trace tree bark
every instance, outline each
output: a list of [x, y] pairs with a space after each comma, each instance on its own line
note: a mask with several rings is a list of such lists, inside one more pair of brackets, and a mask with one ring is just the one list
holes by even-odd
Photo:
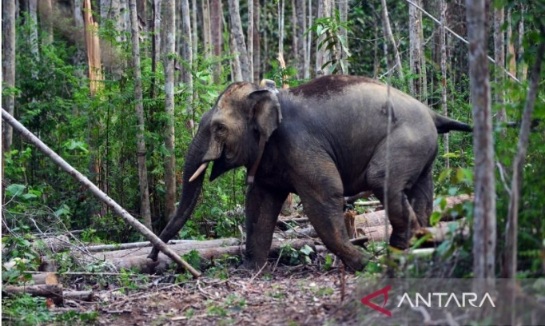
[[515, 48], [514, 44], [513, 29], [511, 14], [512, 10], [508, 8], [506, 19], [508, 24], [507, 27], [507, 42], [506, 40], [507, 46], [507, 54], [508, 66], [508, 70], [511, 75], [516, 76], [517, 72], [516, 55]]
[[[348, 31], [343, 27], [340, 31], [340, 37], [344, 42], [344, 47], [340, 44], [338, 44], [339, 54], [339, 63], [341, 64], [342, 74], [348, 74], [348, 69], [349, 65], [347, 60], [348, 58], [347, 54], [349, 53]], [[338, 1], [338, 8], [341, 22], [348, 22], [349, 1]]]
[[295, 7], [292, 9], [296, 11], [296, 23], [297, 55], [296, 59], [297, 75], [297, 79], [303, 79], [305, 76], [305, 68], [309, 65], [306, 61], [307, 59], [305, 34], [306, 30], [306, 0], [302, 0], [300, 1], [295, 1]]
[[261, 72], [261, 50], [260, 21], [260, 1], [253, 0], [254, 5], [253, 14], [254, 15], [253, 22], [254, 20], [253, 43], [253, 58], [252, 62], [253, 62], [254, 81], [260, 80]]
[[400, 79], [404, 81], [404, 75], [402, 70], [402, 66], [399, 52], [397, 46], [397, 44], [392, 31], [390, 23], [386, 0], [381, 0], [382, 6], [382, 11], [384, 30], [385, 36], [389, 41], [392, 45], [394, 55], [395, 59], [395, 68], [397, 71]]
[[189, 3], [188, 0], [181, 0], [181, 12], [182, 28], [181, 32], [182, 38], [182, 48], [181, 55], [184, 62], [182, 69], [182, 82], [186, 85], [186, 89], [189, 94], [187, 103], [186, 112], [191, 119], [194, 119], [193, 114], [193, 77], [192, 73], [193, 69], [193, 61], [192, 38], [192, 28], [191, 24]]
[[229, 13], [230, 17], [231, 33], [233, 36], [234, 43], [236, 44], [236, 50], [238, 53], [238, 59], [240, 63], [242, 78], [245, 81], [251, 81], [248, 56], [246, 48], [244, 33], [242, 31], [242, 25], [240, 15], [239, 0], [229, 0]]
[[545, 33], [545, 29], [541, 26], [542, 40], [536, 55], [535, 62], [531, 72], [530, 86], [527, 97], [522, 118], [516, 155], [513, 162], [513, 174], [511, 182], [511, 192], [510, 197], [506, 231], [506, 249], [504, 259], [504, 265], [503, 269], [504, 277], [511, 278], [515, 278], [517, 269], [517, 247], [518, 241], [517, 237], [518, 227], [518, 216], [523, 170], [528, 145], [534, 107], [539, 88], [540, 76], [543, 57], [545, 50], [545, 40], [543, 40]]
[[173, 260], [181, 267], [185, 268], [189, 271], [196, 277], [200, 276], [200, 272], [197, 271], [173, 251], [158, 237], [130, 214], [111, 198], [101, 190], [81, 173], [75, 169], [46, 145], [37, 137], [33, 134], [2, 108], [2, 118], [31, 143], [33, 144], [63, 170], [72, 176], [86, 188], [93, 193], [96, 197], [110, 207], [117, 214], [121, 217], [131, 226], [146, 237], [154, 246]]
[[98, 25], [94, 20], [92, 14], [91, 0], [84, 0], [84, 6], [85, 37], [88, 61], [90, 89], [90, 95], [94, 96], [102, 87], [101, 81], [103, 80], [102, 73], [102, 67], [100, 45], [99, 39], [97, 34], [98, 30]]
[[212, 40], [211, 39], [211, 15], [210, 4], [209, 0], [201, 0], [202, 8], [202, 31], [203, 35], [204, 53], [204, 58], [210, 58], [211, 54], [212, 54], [211, 49]]
[[[38, 16], [37, 12], [38, 4], [37, 0], [28, 0], [28, 11], [31, 22], [30, 23], [30, 34], [28, 40], [30, 44], [30, 50], [36, 61], [39, 61], [40, 55], [39, 56], [38, 37]], [[90, 5], [87, 7], [90, 8]]]
[[[222, 56], [223, 46], [223, 8], [221, 0], [211, 0], [210, 9], [210, 28], [212, 48], [212, 52], [216, 59], [220, 58]], [[213, 70], [214, 83], [221, 83], [222, 81], [223, 67], [220, 61], [218, 59], [214, 65]]]
[[[4, 84], [2, 87], [2, 93], [3, 105], [10, 115], [14, 115], [15, 99], [13, 89], [15, 86], [15, 56], [16, 42], [15, 38], [16, 32], [15, 28], [16, 16], [15, 18], [16, 9], [15, 0], [4, 0], [2, 4], [2, 57], [2, 77], [1, 79]], [[2, 129], [2, 136], [3, 140], [2, 145], [2, 149], [4, 153], [9, 152], [12, 144], [13, 130], [9, 125], [3, 124]]]
[[163, 7], [162, 24], [163, 44], [162, 51], [165, 80], [165, 101], [166, 127], [164, 136], [165, 148], [167, 153], [165, 159], [164, 165], [165, 171], [165, 186], [166, 190], [164, 223], [166, 224], [170, 219], [175, 209], [176, 197], [175, 158], [174, 148], [175, 144], [174, 113], [174, 68], [176, 52], [175, 47], [175, 37], [176, 33], [175, 26], [175, 0], [163, 0]]
[[495, 119], [499, 122], [506, 122], [506, 112], [504, 102], [503, 80], [505, 64], [505, 58], [504, 33], [502, 28], [504, 23], [504, 8], [494, 9], [494, 45], [495, 75], [494, 73], [496, 88], [494, 99], [496, 104], [500, 105], [500, 109]]
[[[316, 72], [318, 75], [323, 74], [329, 74], [329, 71], [324, 70], [324, 64], [330, 60], [330, 53], [322, 47], [320, 48], [316, 48]], [[331, 17], [331, 0], [318, 0], [318, 11], [317, 18]], [[325, 39], [326, 35], [322, 35], [317, 41], [317, 45]]]
[[527, 70], [527, 66], [523, 60], [524, 56], [524, 50], [525, 52], [523, 38], [525, 34], [525, 21], [526, 9], [527, 11], [526, 5], [521, 3], [520, 6], [520, 19], [518, 27], [518, 58], [521, 63], [517, 67], [517, 78], [522, 81], [526, 80]]
[[136, 9], [136, 0], [129, 0], [131, 23], [132, 46], [132, 50], [135, 90], [135, 109], [138, 122], [137, 131], [137, 155], [140, 192], [140, 214], [144, 225], [151, 230], [152, 225], [150, 207], [149, 190], [146, 157], [146, 147], [144, 134], [145, 132], [145, 118], [143, 104], [141, 68], [139, 38], [139, 27]]
[[254, 42], [253, 44], [254, 38], [253, 34], [254, 32], [254, 0], [248, 0], [247, 4], [248, 10], [248, 15], [247, 38], [247, 49], [249, 65], [248, 69], [250, 70], [249, 75], [250, 79], [248, 81], [254, 82], [254, 73], [253, 69], [254, 65], [253, 63], [254, 55]]
[[153, 25], [152, 29], [153, 33], [152, 40], [152, 62], [151, 67], [152, 71], [151, 82], [151, 98], [155, 99], [156, 95], [156, 91], [157, 83], [156, 79], [157, 71], [157, 66], [160, 60], [161, 46], [161, 14], [162, 0], [153, 0]]
[[285, 24], [285, 7], [284, 0], [279, 0], [277, 3], [278, 11], [277, 9], [278, 19], [278, 58], [283, 58], [284, 56], [284, 46]]
[[2, 292], [8, 295], [15, 295], [27, 293], [33, 296], [37, 296], [51, 298], [56, 305], [59, 305], [63, 303], [63, 291], [62, 286], [57, 284], [55, 285], [51, 284], [51, 285], [42, 284], [40, 285], [28, 285], [24, 286], [4, 285], [2, 288]]
[[[441, 20], [440, 31], [439, 29], [440, 39], [440, 48], [441, 84], [441, 103], [443, 114], [444, 116], [448, 116], [447, 83], [447, 54], [446, 50], [447, 46], [446, 41], [446, 32], [445, 27], [447, 24], [446, 16], [447, 8], [447, 3], [443, 0], [439, 0], [439, 7]], [[445, 133], [443, 136], [444, 146], [444, 151], [446, 155], [447, 154], [450, 152], [449, 147], [449, 133]], [[446, 156], [445, 163], [446, 170], [450, 168], [450, 161], [448, 155]]]
[[[302, 76], [306, 79], [309, 79], [311, 75], [311, 71], [310, 68], [311, 64], [312, 42], [312, 36], [309, 32], [306, 37], [307, 37], [306, 42], [306, 49], [305, 54], [306, 52], [304, 71], [304, 76]], [[309, 29], [312, 25], [312, 16], [313, 18], [312, 11], [313, 6], [312, 4], [312, 0], [308, 0], [308, 27]]]
[[[411, 73], [414, 75], [413, 79], [409, 81], [409, 87], [411, 94], [420, 100], [421, 102], [426, 103], [427, 96], [425, 92], [427, 85], [426, 79], [425, 60], [423, 53], [423, 45], [422, 39], [423, 35], [422, 24], [422, 15], [419, 9], [418, 9], [413, 5], [409, 4], [409, 26], [410, 48], [410, 57], [409, 64]], [[414, 0], [414, 2], [418, 7], [422, 7], [422, 0]]]
[[473, 132], [474, 138], [473, 142], [475, 157], [475, 195], [473, 241], [473, 254], [474, 258], [473, 272], [475, 278], [481, 280], [475, 285], [482, 291], [482, 286], [490, 285], [494, 278], [495, 272], [496, 226], [495, 175], [493, 138], [488, 61], [486, 52], [487, 34], [485, 0], [466, 0], [466, 6], [469, 48], [470, 82], [470, 87], [474, 126]]

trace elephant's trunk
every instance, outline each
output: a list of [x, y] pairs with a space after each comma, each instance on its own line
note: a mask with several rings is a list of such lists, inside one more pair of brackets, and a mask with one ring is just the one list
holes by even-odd
[[[202, 189], [205, 173], [201, 173], [190, 182], [190, 177], [195, 174], [200, 165], [209, 141], [202, 131], [197, 134], [191, 144], [187, 155], [183, 173], [182, 195], [174, 215], [163, 230], [160, 235], [161, 240], [166, 243], [176, 235], [178, 231], [182, 228], [191, 215], [195, 207], [198, 198]], [[154, 247], [148, 257], [155, 261], [158, 255], [158, 249]]]

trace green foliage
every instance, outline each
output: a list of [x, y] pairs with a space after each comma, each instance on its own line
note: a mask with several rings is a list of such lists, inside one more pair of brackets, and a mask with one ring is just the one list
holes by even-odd
[[304, 245], [301, 249], [297, 250], [290, 245], [285, 245], [281, 247], [280, 257], [288, 263], [292, 265], [303, 264], [311, 264], [312, 260], [311, 257], [314, 253], [314, 251], [309, 245]]

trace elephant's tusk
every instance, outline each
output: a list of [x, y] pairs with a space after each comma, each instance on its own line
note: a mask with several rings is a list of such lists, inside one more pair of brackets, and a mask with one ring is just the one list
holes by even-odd
[[190, 177], [189, 182], [191, 182], [193, 181], [207, 168], [208, 162], [204, 163], [202, 163], [193, 175]]

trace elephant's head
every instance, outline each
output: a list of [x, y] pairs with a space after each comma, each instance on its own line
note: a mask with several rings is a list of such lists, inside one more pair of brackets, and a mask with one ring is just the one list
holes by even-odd
[[[198, 131], [189, 148], [183, 173], [183, 183], [182, 196], [174, 217], [170, 221], [162, 232], [160, 237], [164, 241], [168, 241], [180, 230], [192, 213], [201, 190], [206, 168], [209, 163], [214, 162], [210, 178], [211, 181], [231, 169], [242, 166], [248, 167], [248, 182], [252, 183], [266, 143], [270, 136], [277, 128], [282, 120], [280, 108], [275, 89], [259, 87], [255, 84], [242, 82], [231, 84], [219, 97], [214, 107], [203, 116]], [[156, 260], [158, 252], [154, 249], [149, 257]]]
[[[211, 181], [230, 169], [242, 166], [257, 168], [266, 142], [279, 125], [282, 118], [279, 103], [275, 91], [268, 88], [262, 89], [251, 83], [233, 83], [219, 97], [213, 109], [204, 115], [194, 142], [200, 146], [192, 146], [188, 154], [187, 160], [197, 161], [201, 164], [195, 171], [185, 170], [183, 174], [192, 173], [189, 182], [196, 180], [204, 171], [209, 162], [214, 162], [210, 178]], [[253, 181], [252, 176], [256, 172], [249, 169], [249, 182]]]

